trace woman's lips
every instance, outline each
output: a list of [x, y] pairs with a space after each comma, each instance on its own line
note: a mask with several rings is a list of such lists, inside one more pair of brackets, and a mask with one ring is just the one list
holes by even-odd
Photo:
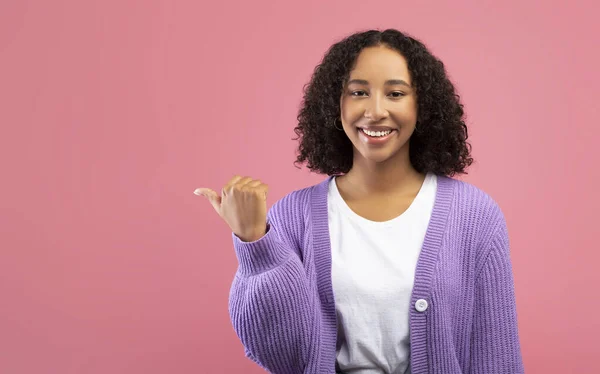
[[365, 133], [363, 128], [358, 128], [359, 137], [365, 144], [372, 145], [382, 145], [388, 142], [395, 134], [397, 130], [391, 129], [388, 128], [388, 132], [390, 129], [391, 131], [388, 135], [376, 137], [372, 136], [370, 136]]

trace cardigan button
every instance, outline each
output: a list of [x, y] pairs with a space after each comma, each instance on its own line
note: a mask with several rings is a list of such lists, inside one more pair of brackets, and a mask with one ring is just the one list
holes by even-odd
[[428, 302], [424, 299], [420, 299], [416, 301], [415, 305], [415, 309], [420, 312], [423, 312], [427, 310], [428, 306]]

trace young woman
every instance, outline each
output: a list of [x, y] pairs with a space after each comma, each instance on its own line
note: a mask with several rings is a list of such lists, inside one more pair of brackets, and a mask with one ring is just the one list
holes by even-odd
[[461, 102], [446, 74], [444, 65], [418, 40], [392, 29], [354, 34], [333, 45], [317, 67], [306, 91], [295, 131], [299, 140], [298, 162], [329, 177], [317, 185], [291, 192], [266, 211], [266, 184], [249, 177], [234, 176], [219, 194], [205, 187], [195, 191], [209, 199], [218, 213], [230, 226], [239, 265], [230, 293], [230, 311], [233, 327], [244, 345], [247, 356], [272, 373], [442, 373], [523, 373], [507, 227], [501, 209], [484, 191], [451, 177], [464, 172], [472, 162]]

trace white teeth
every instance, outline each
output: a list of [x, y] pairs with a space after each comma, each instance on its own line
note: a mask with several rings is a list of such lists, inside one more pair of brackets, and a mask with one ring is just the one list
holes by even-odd
[[385, 131], [371, 131], [364, 129], [362, 129], [364, 133], [365, 133], [370, 136], [376, 137], [380, 137], [388, 135], [391, 133], [391, 130]]

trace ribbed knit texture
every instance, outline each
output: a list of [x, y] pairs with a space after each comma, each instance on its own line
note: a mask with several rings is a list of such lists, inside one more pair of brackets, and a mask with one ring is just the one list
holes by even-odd
[[[411, 374], [469, 374], [524, 373], [518, 333], [513, 278], [506, 224], [501, 209], [487, 194], [470, 184], [438, 175], [438, 188], [433, 212], [416, 269], [410, 318]], [[327, 212], [327, 192], [332, 176], [319, 184], [292, 192], [274, 204], [268, 212], [268, 231], [264, 237], [254, 242], [247, 243], [232, 235], [239, 266], [231, 288], [229, 309], [233, 327], [245, 348], [246, 355], [263, 368], [274, 374], [300, 373], [317, 374], [335, 373], [337, 325], [331, 277], [331, 253]], [[413, 305], [420, 299], [428, 300], [429, 306], [424, 312], [417, 311]]]

